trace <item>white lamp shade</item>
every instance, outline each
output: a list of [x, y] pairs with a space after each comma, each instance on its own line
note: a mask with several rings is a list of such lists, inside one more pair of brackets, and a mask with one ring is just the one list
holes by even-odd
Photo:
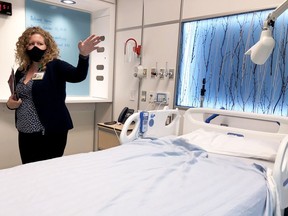
[[266, 29], [262, 31], [260, 36], [260, 40], [245, 53], [245, 55], [251, 55], [251, 59], [253, 63], [260, 65], [264, 64], [272, 52], [275, 45], [275, 41], [272, 36], [271, 30], [270, 29]]

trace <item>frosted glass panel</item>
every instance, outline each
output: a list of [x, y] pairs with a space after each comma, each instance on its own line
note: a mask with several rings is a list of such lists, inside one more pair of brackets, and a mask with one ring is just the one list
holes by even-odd
[[287, 115], [287, 94], [288, 72], [285, 67], [288, 57], [286, 54], [287, 45], [288, 41], [287, 36], [288, 13], [282, 14], [276, 21], [273, 33], [276, 44], [272, 54], [266, 63], [260, 66], [251, 62], [250, 56], [243, 55], [247, 50], [259, 40], [260, 35], [263, 22], [272, 10], [268, 10], [229, 16], [188, 22], [182, 23], [182, 35], [180, 48], [177, 87], [176, 105], [186, 107], [200, 107], [201, 101], [200, 95], [203, 84], [203, 79], [205, 79], [205, 94], [203, 102], [203, 107], [216, 108], [223, 108], [231, 110], [240, 110], [250, 112]]

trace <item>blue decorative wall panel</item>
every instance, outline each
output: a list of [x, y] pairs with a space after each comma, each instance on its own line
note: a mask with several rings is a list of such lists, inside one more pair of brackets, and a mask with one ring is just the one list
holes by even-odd
[[260, 35], [264, 21], [272, 10], [255, 12], [202, 20], [186, 22], [182, 24], [182, 34], [179, 58], [176, 105], [186, 107], [200, 107], [200, 95], [203, 79], [206, 79], [203, 107], [216, 108], [224, 107], [225, 109], [270, 114], [287, 115], [288, 91], [287, 92], [288, 73], [285, 66], [288, 59], [286, 52], [288, 39], [287, 36], [288, 13], [284, 13], [277, 19], [273, 30], [273, 34], [276, 44], [272, 54], [264, 65], [255, 65], [251, 60], [249, 56], [243, 54], [259, 40]]

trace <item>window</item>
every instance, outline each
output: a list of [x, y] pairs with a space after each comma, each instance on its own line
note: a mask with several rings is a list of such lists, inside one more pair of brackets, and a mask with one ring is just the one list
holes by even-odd
[[288, 13], [282, 14], [276, 21], [273, 33], [276, 44], [272, 54], [264, 65], [256, 65], [251, 61], [250, 56], [243, 55], [247, 50], [259, 40], [260, 35], [263, 22], [272, 10], [266, 10], [215, 18], [186, 22], [182, 22], [181, 40], [178, 64], [178, 77], [176, 89], [176, 106], [183, 107], [201, 107], [201, 88], [203, 92], [205, 86], [205, 94], [203, 98], [203, 107], [212, 108], [224, 108], [230, 110], [237, 110], [251, 112], [271, 114], [287, 115], [288, 91], [287, 92], [288, 76], [288, 65], [285, 69], [286, 62], [288, 62], [288, 53], [286, 54], [288, 39], [288, 30], [287, 26], [288, 20]]

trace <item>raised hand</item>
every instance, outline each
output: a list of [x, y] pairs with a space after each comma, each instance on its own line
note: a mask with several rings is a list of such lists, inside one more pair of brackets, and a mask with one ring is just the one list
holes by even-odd
[[79, 53], [84, 56], [88, 56], [91, 52], [97, 49], [99, 47], [97, 46], [101, 41], [101, 36], [97, 36], [93, 34], [93, 35], [90, 36], [83, 41], [79, 41], [78, 45]]

